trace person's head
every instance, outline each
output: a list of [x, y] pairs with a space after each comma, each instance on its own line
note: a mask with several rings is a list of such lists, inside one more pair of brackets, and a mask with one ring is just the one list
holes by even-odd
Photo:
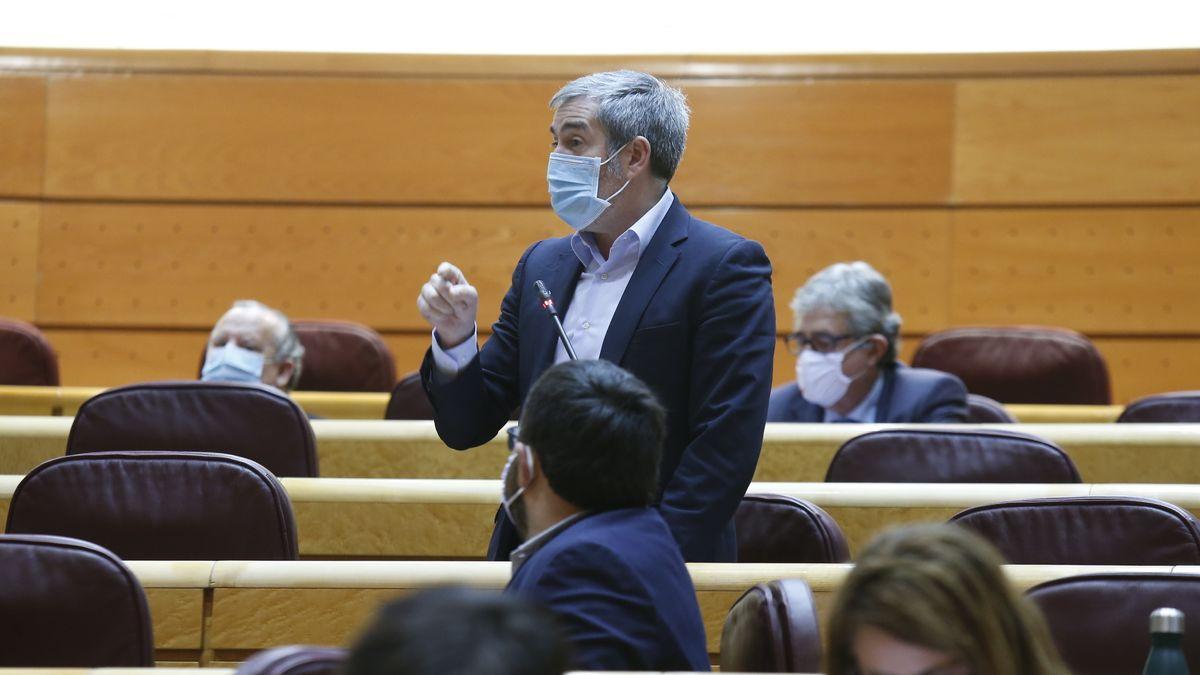
[[1014, 589], [1005, 578], [1000, 554], [980, 537], [952, 524], [902, 527], [877, 536], [862, 551], [835, 600], [828, 624], [829, 647], [825, 672], [829, 675], [1064, 675], [1068, 674], [1054, 647], [1042, 616], [1030, 601]]
[[217, 322], [210, 335], [202, 379], [209, 381], [226, 381], [259, 382], [288, 391], [299, 381], [304, 350], [295, 331], [287, 317], [281, 312], [254, 300], [238, 300]]
[[[675, 173], [685, 148], [690, 112], [684, 94], [649, 74], [627, 70], [585, 75], [565, 85], [551, 98], [550, 106], [554, 114], [550, 129], [554, 153], [604, 160], [595, 197], [612, 202], [612, 206], [589, 223], [571, 224], [598, 233], [629, 226], [627, 219], [639, 217], [646, 201], [659, 197]], [[552, 200], [561, 216], [565, 215], [555, 197], [554, 159], [552, 155], [550, 175]], [[620, 190], [621, 196], [613, 198]]]
[[[838, 401], [854, 381], [896, 361], [901, 318], [892, 308], [892, 291], [886, 279], [867, 262], [858, 261], [831, 265], [813, 275], [796, 293], [791, 305], [795, 317], [794, 332], [788, 336], [788, 349], [798, 357], [798, 379], [807, 399], [828, 408]], [[831, 382], [839, 385], [824, 391]]]
[[468, 588], [441, 588], [416, 593], [385, 605], [350, 650], [345, 670], [346, 675], [559, 675], [568, 669], [568, 647], [553, 616], [548, 610], [513, 595]]
[[666, 412], [647, 386], [633, 375], [606, 360], [582, 360], [563, 362], [547, 370], [534, 384], [524, 402], [518, 429], [510, 437], [512, 452], [503, 490], [519, 530], [532, 534], [556, 522], [563, 510], [596, 511], [648, 506], [656, 499], [662, 446], [665, 436]]

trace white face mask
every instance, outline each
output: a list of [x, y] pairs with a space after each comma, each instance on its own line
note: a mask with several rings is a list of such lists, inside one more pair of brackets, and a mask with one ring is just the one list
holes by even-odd
[[852, 382], [863, 373], [853, 377], [845, 375], [842, 368], [845, 355], [865, 344], [865, 339], [839, 352], [819, 353], [811, 349], [804, 349], [797, 360], [796, 367], [797, 383], [805, 400], [824, 408], [830, 408], [845, 396]]
[[224, 345], [208, 347], [201, 378], [204, 381], [218, 381], [260, 383], [265, 361], [263, 354], [240, 346], [232, 339]]
[[[515, 463], [519, 454], [515, 449], [510, 455], [501, 473], [501, 500], [503, 509], [520, 534], [524, 537], [527, 530], [527, 524], [524, 510], [517, 503], [527, 487], [518, 485], [519, 479], [519, 474], [515, 469]], [[533, 473], [533, 465], [532, 456], [527, 449], [526, 456], [526, 467], [531, 477]], [[510, 479], [515, 489], [509, 495]]]
[[622, 187], [606, 199], [598, 197], [601, 167], [617, 156], [626, 147], [628, 143], [602, 161], [597, 157], [578, 156], [556, 152], [550, 154], [547, 172], [547, 179], [552, 207], [558, 216], [575, 230], [583, 230], [589, 226], [606, 210], [611, 206], [611, 200], [618, 196], [631, 182], [627, 181]]

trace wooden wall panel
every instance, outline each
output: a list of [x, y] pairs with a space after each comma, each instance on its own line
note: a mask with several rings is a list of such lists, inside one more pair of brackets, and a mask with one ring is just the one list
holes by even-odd
[[945, 326], [948, 320], [948, 288], [950, 284], [950, 217], [948, 212], [939, 210], [735, 209], [703, 209], [696, 209], [695, 214], [762, 243], [772, 262], [778, 332], [787, 332], [793, 329], [794, 315], [789, 307], [796, 291], [814, 273], [833, 263], [857, 260], [868, 261], [888, 278], [893, 287], [895, 308], [903, 317], [905, 331], [922, 332]]
[[1006, 209], [960, 210], [954, 214], [953, 273], [950, 288], [950, 324], [1005, 324], [1027, 323], [1066, 326], [1082, 332], [1115, 334], [1200, 333], [1200, 216], [1199, 208], [1148, 208], [1140, 209]]
[[0, 77], [0, 196], [36, 196], [41, 194], [44, 143], [45, 101], [45, 82], [42, 78], [26, 77]]
[[559, 82], [413, 79], [409, 80], [272, 77], [217, 77], [190, 75], [114, 77], [97, 75], [51, 80], [49, 96], [46, 193], [55, 196], [204, 200], [313, 201], [358, 201], [452, 204], [546, 202], [545, 163], [549, 147], [547, 103]]
[[802, 204], [924, 204], [945, 202], [950, 190], [950, 153], [953, 124], [953, 84], [944, 82], [749, 83], [741, 82], [686, 86], [695, 119], [678, 176], [680, 195], [691, 195], [691, 201], [727, 205]]
[[1125, 404], [1139, 397], [1163, 392], [1200, 389], [1200, 337], [1182, 338], [1102, 338], [1093, 338], [1105, 359], [1109, 369], [1113, 387], [1113, 402]]
[[[562, 81], [415, 80], [178, 76], [86, 77], [51, 81], [46, 186], [49, 195], [94, 198], [446, 204], [546, 204], [545, 163], [549, 149], [547, 100]], [[949, 83], [686, 83], [696, 118], [678, 184], [693, 203], [726, 204], [879, 203], [942, 203], [949, 193], [953, 89]]]
[[1078, 203], [1195, 202], [1200, 199], [1200, 76], [1146, 77], [1132, 78], [1073, 78], [969, 80], [958, 83], [955, 152], [955, 201], [961, 203]]
[[[204, 344], [208, 336], [208, 330], [180, 331], [82, 329], [46, 329], [45, 332], [57, 351], [63, 386], [115, 386], [134, 382], [169, 379], [189, 379], [196, 378]], [[425, 350], [429, 344], [429, 334], [393, 334], [382, 335], [396, 359], [397, 375], [401, 376], [418, 369]]]
[[[327, 316], [362, 322], [379, 330], [426, 330], [414, 302], [419, 289], [443, 259], [457, 263], [481, 292], [480, 325], [492, 324], [520, 253], [533, 241], [570, 232], [549, 209], [286, 207], [181, 205], [52, 204], [45, 206], [40, 262], [38, 321], [60, 325], [208, 328], [236, 298], [255, 297], [297, 318]], [[911, 331], [925, 331], [947, 324], [946, 294], [949, 281], [949, 215], [937, 210], [839, 210], [697, 209], [696, 214], [763, 243], [774, 264], [777, 315], [781, 331], [793, 325], [789, 301], [810, 274], [834, 262], [864, 258], [877, 266], [894, 283], [897, 306]]]
[[481, 291], [481, 325], [491, 325], [510, 282], [513, 266], [529, 243], [566, 230], [549, 209], [408, 209], [54, 204], [45, 206], [40, 266], [39, 322], [73, 325], [209, 328], [236, 298], [257, 298], [296, 318], [335, 317], [363, 323], [380, 330], [426, 328], [415, 306], [419, 290], [443, 259], [457, 262]]
[[35, 314], [40, 207], [37, 203], [0, 202], [0, 316], [33, 321]]

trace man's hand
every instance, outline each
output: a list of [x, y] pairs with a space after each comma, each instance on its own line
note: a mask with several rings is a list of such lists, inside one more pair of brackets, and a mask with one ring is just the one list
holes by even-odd
[[437, 339], [443, 349], [449, 349], [462, 343], [474, 334], [478, 304], [478, 291], [470, 285], [461, 271], [456, 266], [444, 261], [421, 290], [417, 302], [420, 313], [436, 331]]

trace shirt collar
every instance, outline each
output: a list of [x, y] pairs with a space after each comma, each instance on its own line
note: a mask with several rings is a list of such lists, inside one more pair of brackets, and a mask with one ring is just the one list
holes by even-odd
[[[631, 239], [633, 243], [633, 258], [638, 259], [656, 232], [674, 200], [673, 192], [668, 187], [658, 202], [644, 214], [625, 232], [620, 235], [614, 244], [614, 251], [620, 242]], [[593, 264], [598, 266], [604, 264], [605, 259], [600, 253], [592, 233], [584, 232], [575, 232], [570, 239], [570, 244], [574, 252], [584, 266], [585, 270], [589, 270]]]
[[510, 556], [512, 573], [514, 576], [524, 563], [556, 536], [575, 522], [589, 513], [581, 511], [563, 519], [524, 542], [521, 546], [513, 550]]

